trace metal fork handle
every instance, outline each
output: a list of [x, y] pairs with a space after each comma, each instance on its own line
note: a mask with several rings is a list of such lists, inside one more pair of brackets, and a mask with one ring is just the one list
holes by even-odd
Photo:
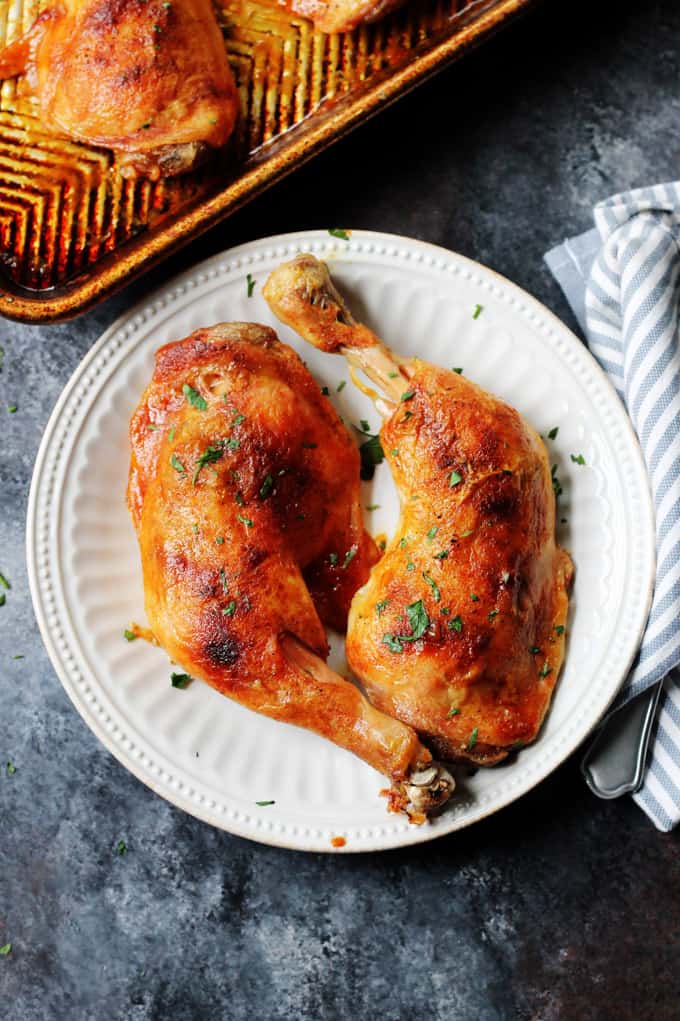
[[600, 798], [613, 799], [639, 790], [643, 781], [649, 741], [663, 682], [659, 682], [612, 715], [601, 727], [585, 754], [581, 764], [581, 771], [591, 791]]

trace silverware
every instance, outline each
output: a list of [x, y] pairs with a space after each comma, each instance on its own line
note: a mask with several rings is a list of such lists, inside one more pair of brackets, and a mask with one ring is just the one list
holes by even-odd
[[591, 791], [599, 797], [605, 799], [613, 799], [639, 790], [643, 781], [649, 741], [663, 681], [658, 683], [608, 718], [598, 731], [594, 740], [586, 752], [581, 764], [581, 771]]

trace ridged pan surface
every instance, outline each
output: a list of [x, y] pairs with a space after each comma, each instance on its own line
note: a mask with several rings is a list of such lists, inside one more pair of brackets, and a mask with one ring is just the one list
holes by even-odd
[[[532, 0], [414, 0], [380, 22], [345, 34], [325, 35], [272, 0], [235, 0], [217, 8], [241, 100], [241, 120], [228, 150], [206, 167], [180, 178], [130, 181], [120, 175], [110, 152], [58, 137], [39, 121], [37, 104], [20, 78], [3, 82], [0, 89], [0, 314], [30, 321], [47, 321], [77, 314], [228, 213], [489, 32]], [[0, 3], [0, 43], [4, 45], [29, 29], [42, 5], [30, 0]]]

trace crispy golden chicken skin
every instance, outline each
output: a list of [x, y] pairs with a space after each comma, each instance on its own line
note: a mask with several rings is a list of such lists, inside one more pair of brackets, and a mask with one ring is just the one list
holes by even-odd
[[517, 411], [457, 373], [435, 367], [417, 359], [396, 360], [372, 332], [355, 322], [321, 262], [305, 254], [273, 272], [263, 292], [276, 315], [321, 350], [340, 352], [379, 383], [388, 396], [376, 402], [386, 419], [379, 436], [401, 498], [401, 521], [383, 556], [352, 603], [347, 638], [348, 661], [377, 707], [412, 726], [439, 757], [492, 765], [537, 736], [563, 662], [569, 586], [574, 572], [569, 556], [555, 543], [555, 499], [547, 453], [543, 442]]
[[238, 111], [238, 96], [225, 51], [224, 43], [210, 0], [62, 0], [43, 11], [28, 34], [0, 52], [0, 78], [5, 78], [26, 72], [29, 85], [39, 99], [42, 120], [47, 127], [75, 139], [114, 150], [124, 174], [141, 173], [153, 178], [185, 172], [192, 167], [210, 150], [222, 147], [232, 134]]
[[403, 4], [404, 0], [290, 0], [290, 7], [293, 12], [308, 18], [313, 21], [315, 27], [324, 33], [349, 32], [361, 24], [376, 21]]
[[359, 498], [359, 457], [354, 442], [332, 406], [294, 351], [279, 342], [270, 327], [226, 322], [159, 349], [154, 374], [130, 423], [132, 453], [127, 499], [140, 544], [147, 616], [153, 636], [182, 668], [243, 705], [271, 717], [308, 728], [350, 750], [395, 781], [414, 781], [414, 790], [398, 789], [423, 811], [447, 798], [454, 783], [437, 768], [411, 728], [375, 709], [352, 683], [332, 672], [325, 662], [328, 650], [324, 624], [344, 631], [351, 598], [377, 559], [376, 545], [363, 528]]

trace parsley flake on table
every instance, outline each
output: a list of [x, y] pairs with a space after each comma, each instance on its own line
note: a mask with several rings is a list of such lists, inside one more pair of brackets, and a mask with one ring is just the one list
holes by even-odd
[[16, 413], [18, 409], [17, 405], [13, 404], [11, 404], [7, 406], [8, 413], [12, 414]]
[[121, 856], [125, 855], [127, 851], [127, 845], [123, 840], [119, 840], [116, 846], [116, 853]]
[[423, 577], [432, 590], [435, 602], [439, 602], [441, 598], [440, 590], [436, 582], [427, 574], [427, 573], [421, 572]]
[[6, 767], [6, 771], [8, 776], [13, 776], [17, 771], [17, 767], [11, 762], [7, 762]]
[[329, 235], [346, 241], [350, 241], [350, 236], [348, 231], [344, 229], [338, 228], [333, 228], [328, 230]]
[[256, 282], [252, 275], [249, 272], [246, 279], [247, 285], [247, 296], [248, 298], [252, 297]]
[[182, 690], [186, 689], [192, 683], [192, 679], [189, 674], [184, 673], [172, 672], [171, 677], [171, 681], [172, 687]]
[[586, 460], [582, 454], [574, 455], [573, 452], [570, 456], [572, 462], [581, 465], [586, 465]]
[[12, 944], [13, 943], [9, 942], [0, 947], [0, 956], [7, 956], [11, 953], [12, 949]]
[[182, 391], [186, 399], [191, 405], [199, 410], [206, 411], [208, 406], [206, 401], [200, 393], [188, 384], [185, 383], [182, 387]]
[[11, 589], [11, 585], [8, 579], [0, 572], [0, 585], [7, 590]]

